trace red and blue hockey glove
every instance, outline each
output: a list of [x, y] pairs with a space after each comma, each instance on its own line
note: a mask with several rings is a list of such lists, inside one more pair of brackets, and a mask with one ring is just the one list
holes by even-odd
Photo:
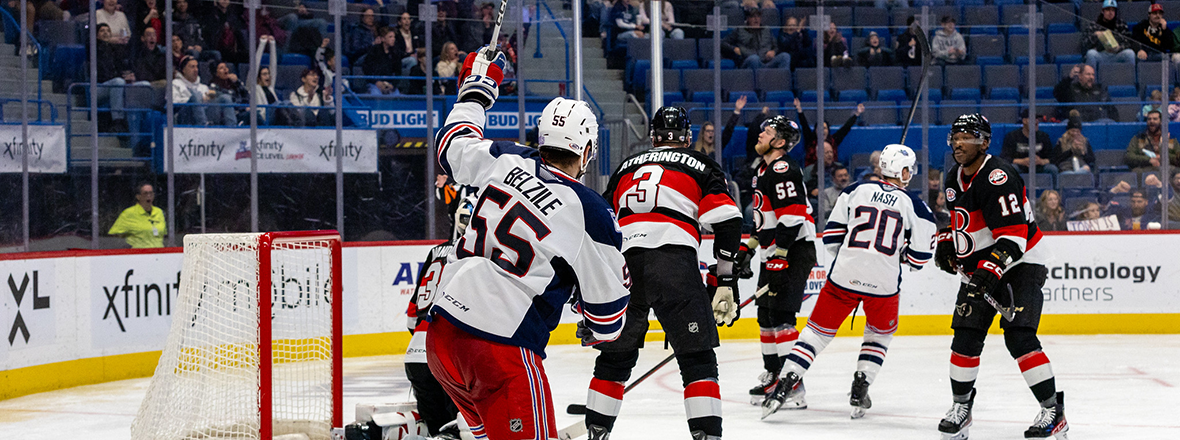
[[939, 269], [953, 275], [958, 275], [958, 259], [956, 253], [956, 248], [953, 239], [954, 232], [949, 228], [944, 228], [939, 231], [937, 235], [937, 242], [935, 252], [935, 262]]
[[782, 248], [778, 248], [774, 254], [766, 262], [764, 268], [766, 272], [766, 278], [769, 289], [769, 295], [774, 296], [780, 293], [787, 293], [789, 282], [786, 269], [790, 266], [787, 260], [787, 251]]
[[458, 91], [458, 101], [471, 101], [480, 103], [487, 110], [495, 103], [499, 93], [498, 88], [503, 79], [503, 71], [507, 61], [503, 53], [491, 46], [483, 46], [480, 50], [468, 54], [460, 71], [460, 85]]
[[1006, 266], [1010, 259], [1005, 252], [1001, 250], [994, 249], [989, 252], [981, 259], [970, 280], [967, 285], [967, 296], [972, 297], [983, 294], [990, 295], [1003, 276]]
[[710, 265], [709, 272], [706, 282], [708, 294], [712, 297], [712, 305], [714, 317], [718, 326], [731, 326], [740, 316], [740, 311], [737, 295], [737, 277], [730, 275], [716, 275], [716, 265]]

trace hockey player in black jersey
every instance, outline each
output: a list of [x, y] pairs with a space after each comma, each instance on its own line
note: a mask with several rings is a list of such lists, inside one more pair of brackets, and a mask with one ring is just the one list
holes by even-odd
[[[815, 222], [808, 200], [801, 167], [786, 154], [800, 141], [800, 131], [797, 124], [783, 116], [774, 116], [764, 121], [755, 149], [762, 157], [762, 163], [754, 180], [754, 222], [757, 240], [762, 251], [762, 265], [758, 282], [759, 287], [769, 286], [768, 293], [756, 299], [761, 346], [765, 370], [759, 378], [761, 384], [750, 390], [752, 404], [757, 404], [777, 387], [779, 374], [785, 357], [789, 355], [799, 334], [796, 328], [796, 314], [800, 309], [807, 280], [816, 263], [815, 234]], [[803, 385], [801, 381], [790, 390], [785, 390], [783, 409], [806, 409]]]
[[[738, 314], [737, 281], [732, 271], [741, 235], [741, 212], [727, 190], [727, 183], [719, 165], [706, 155], [687, 147], [691, 144], [691, 127], [686, 111], [678, 107], [662, 107], [653, 116], [651, 134], [653, 148], [625, 159], [613, 175], [604, 196], [616, 210], [623, 237], [622, 249], [632, 276], [631, 299], [622, 333], [616, 341], [595, 345], [601, 352], [597, 358], [587, 401], [586, 426], [591, 440], [607, 439], [621, 408], [625, 381], [630, 378], [648, 329], [649, 310], [654, 311], [673, 350], [681, 371], [689, 430], [694, 440], [718, 440], [723, 433], [717, 359], [713, 349], [720, 345], [715, 325], [732, 325]], [[717, 259], [718, 286], [710, 299], [699, 270], [697, 253], [702, 226], [710, 226], [715, 236], [714, 253]]]
[[1025, 433], [1027, 439], [1065, 438], [1068, 427], [1064, 414], [1064, 394], [1057, 391], [1050, 363], [1036, 335], [1043, 304], [1042, 288], [1047, 276], [1045, 249], [1038, 245], [1041, 238], [1020, 174], [1008, 163], [987, 153], [991, 136], [990, 124], [982, 114], [961, 115], [952, 126], [948, 140], [957, 164], [947, 172], [945, 182], [947, 207], [952, 213], [952, 227], [940, 231], [935, 256], [937, 266], [948, 273], [960, 275], [964, 280], [959, 289], [952, 325], [951, 384], [954, 404], [938, 427], [944, 440], [965, 440], [972, 421], [972, 408], [976, 392], [974, 388], [985, 338], [997, 310], [985, 300], [989, 294], [999, 305], [1015, 312], [1014, 319], [1000, 319], [1008, 352], [1016, 360], [1029, 387], [1043, 409]]

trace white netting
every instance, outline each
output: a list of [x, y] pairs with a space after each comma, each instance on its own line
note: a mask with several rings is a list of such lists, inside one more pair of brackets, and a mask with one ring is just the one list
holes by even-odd
[[[260, 368], [260, 330], [258, 290], [260, 263], [258, 234], [191, 234], [185, 237], [181, 287], [168, 340], [145, 398], [130, 431], [132, 439], [260, 438]], [[273, 434], [306, 433], [311, 439], [328, 439], [333, 417], [332, 286], [332, 253], [329, 239], [277, 241], [272, 246], [271, 346], [272, 350], [272, 404]]]

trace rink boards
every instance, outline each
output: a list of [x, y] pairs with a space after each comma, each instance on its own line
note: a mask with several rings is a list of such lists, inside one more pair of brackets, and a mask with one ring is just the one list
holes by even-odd
[[[74, 251], [0, 255], [0, 318], [0, 399], [59, 388], [152, 375], [171, 324], [171, 313], [178, 292], [182, 254], [179, 248], [145, 251]], [[1083, 235], [1046, 235], [1041, 244], [1054, 253], [1044, 290], [1045, 300], [1042, 334], [1178, 333], [1180, 325], [1180, 233], [1092, 234]], [[423, 260], [432, 242], [349, 243], [343, 250], [343, 320], [345, 357], [403, 353], [409, 338], [404, 314]], [[903, 271], [898, 335], [947, 335], [959, 280], [931, 266], [919, 272]], [[829, 254], [819, 248], [820, 264], [812, 270], [801, 315], [808, 314], [824, 281]], [[750, 306], [735, 326], [721, 329], [722, 338], [757, 338], [754, 306]], [[568, 310], [550, 343], [576, 343], [573, 327], [577, 318]], [[841, 327], [840, 335], [859, 335], [863, 330], [863, 316]], [[712, 262], [710, 239], [702, 243], [701, 268]], [[754, 279], [740, 281], [743, 298], [755, 292]], [[648, 340], [663, 341], [658, 322], [654, 322]], [[284, 277], [286, 283], [300, 283], [296, 277]]]

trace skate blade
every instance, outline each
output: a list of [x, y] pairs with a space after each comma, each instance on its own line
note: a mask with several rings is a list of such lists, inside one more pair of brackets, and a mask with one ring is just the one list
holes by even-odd
[[780, 409], [789, 410], [803, 410], [808, 408], [806, 401], [802, 399], [789, 399], [782, 404]]
[[866, 413], [865, 408], [859, 407], [853, 407], [850, 415], [852, 419], [858, 419], [863, 417]]
[[764, 420], [770, 415], [778, 411], [780, 407], [782, 407], [782, 403], [772, 399], [767, 399], [769, 400], [764, 401], [762, 407], [763, 407], [761, 419]]
[[960, 431], [956, 433], [941, 433], [941, 440], [968, 440], [968, 428], [965, 428]]
[[751, 405], [761, 405], [764, 400], [765, 400], [765, 396], [757, 395], [751, 395], [749, 401]]

